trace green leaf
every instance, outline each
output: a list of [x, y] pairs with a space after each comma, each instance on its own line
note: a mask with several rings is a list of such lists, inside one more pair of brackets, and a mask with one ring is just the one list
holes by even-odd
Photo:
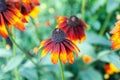
[[6, 72], [10, 71], [14, 69], [18, 66], [20, 65], [24, 58], [23, 56], [19, 55], [15, 57], [14, 57], [10, 60], [9, 61], [3, 70], [5, 72]]
[[106, 0], [96, 0], [96, 1], [91, 8], [91, 12], [94, 13], [102, 6], [105, 4]]
[[106, 9], [107, 13], [111, 13], [112, 12], [119, 7], [119, 2], [118, 2], [115, 0], [108, 0], [107, 7], [107, 11]]
[[[120, 58], [117, 54], [112, 51], [108, 50], [100, 52], [98, 56], [100, 56], [98, 57], [102, 56], [100, 59], [101, 61], [106, 62], [113, 63], [119, 70], [120, 68]], [[110, 55], [105, 55], [108, 54]], [[104, 56], [103, 57], [103, 55], [104, 55]]]
[[101, 61], [106, 62], [110, 62], [110, 60], [108, 54], [112, 53], [111, 52], [111, 50], [103, 50], [105, 51], [101, 51], [100, 54], [99, 52], [97, 58], [100, 58]]
[[110, 55], [109, 56], [110, 62], [113, 63], [120, 71], [120, 58], [117, 54], [113, 53]]
[[73, 77], [73, 73], [69, 72], [70, 71], [65, 71], [64, 74], [66, 78], [70, 78]]
[[38, 80], [38, 78], [37, 71], [35, 69], [29, 68], [22, 68], [19, 70], [19, 74], [24, 77], [28, 79], [29, 80]]
[[78, 46], [80, 49], [80, 53], [83, 54], [90, 55], [88, 56], [96, 57], [96, 56], [93, 46], [91, 44], [84, 42], [85, 43], [78, 44]]
[[0, 57], [4, 58], [12, 56], [12, 55], [11, 51], [5, 50], [7, 49], [2, 49], [1, 47], [0, 52]]
[[101, 45], [106, 46], [111, 46], [111, 42], [104, 37], [100, 35], [99, 35], [96, 33], [92, 32], [88, 32], [87, 34], [87, 38], [86, 42], [93, 44]]
[[[54, 77], [53, 74], [49, 73], [47, 74], [45, 74], [40, 77], [40, 80], [58, 80], [60, 79], [55, 79], [55, 75]], [[59, 74], [59, 76], [60, 76], [60, 75]]]
[[92, 68], [89, 68], [89, 69], [82, 71], [80, 71], [79, 76], [80, 74], [79, 78], [80, 76], [81, 80], [103, 80], [102, 77], [102, 76], [99, 72]]
[[101, 26], [101, 23], [98, 21], [96, 20], [92, 22], [91, 25], [91, 27], [92, 25], [95, 30], [100, 30]]

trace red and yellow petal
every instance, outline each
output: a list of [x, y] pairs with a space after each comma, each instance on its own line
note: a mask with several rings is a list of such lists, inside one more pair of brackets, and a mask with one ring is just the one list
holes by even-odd
[[72, 52], [70, 51], [68, 51], [67, 54], [67, 58], [69, 62], [69, 63], [73, 64], [74, 62], [74, 56]]
[[82, 26], [80, 27], [89, 28], [88, 26], [84, 21], [80, 20], [80, 22]]
[[74, 47], [73, 51], [75, 52], [78, 57], [78, 54], [80, 51], [78, 47], [72, 42], [70, 40], [66, 40], [66, 42], [69, 42], [67, 43]]
[[37, 16], [40, 12], [39, 8], [38, 7], [34, 7], [30, 13], [29, 15], [33, 18], [37, 18]]
[[114, 41], [111, 47], [113, 49], [119, 49], [120, 47], [120, 39], [118, 37], [118, 39]]
[[60, 18], [59, 16], [57, 20], [58, 24], [59, 24], [67, 20], [67, 17], [63, 16], [60, 16]]
[[39, 0], [31, 0], [32, 3], [37, 6], [38, 5], [40, 5]]
[[23, 16], [20, 11], [16, 8], [10, 5], [8, 5], [8, 10], [14, 13], [14, 15], [15, 15], [20, 18], [23, 18]]
[[113, 72], [111, 69], [110, 64], [107, 64], [107, 66], [106, 64], [104, 68], [106, 73], [110, 75], [114, 73]]
[[63, 43], [66, 47], [68, 49], [76, 53], [77, 53], [77, 52], [74, 47], [74, 46], [69, 43], [70, 42], [64, 41]]
[[51, 39], [46, 39], [48, 40], [43, 40], [40, 44], [40, 48], [44, 47], [45, 46], [50, 43], [51, 43]]
[[60, 45], [61, 47], [60, 55], [60, 59], [65, 65], [67, 61], [67, 55], [65, 47], [66, 46], [61, 43]]
[[52, 50], [51, 56], [51, 60], [53, 64], [57, 64], [58, 62], [59, 55], [60, 51], [60, 44], [58, 42], [55, 46], [54, 44], [54, 48]]
[[52, 50], [53, 46], [54, 48], [54, 43], [50, 43], [50, 44], [45, 46], [41, 54], [41, 56], [40, 60], [45, 56], [46, 56], [49, 51]]
[[5, 38], [9, 37], [8, 36], [8, 33], [5, 26], [4, 20], [1, 13], [0, 14], [0, 35], [4, 37]]
[[23, 23], [21, 21], [17, 21], [14, 25], [16, 28], [22, 31], [25, 31], [25, 27]]
[[10, 24], [15, 26], [16, 28], [22, 31], [25, 31], [25, 28], [23, 22], [15, 15], [10, 11], [7, 10], [7, 11], [3, 13], [6, 19]]
[[115, 41], [116, 39], [120, 38], [120, 32], [116, 32], [118, 33], [113, 34], [110, 38], [111, 41]]
[[66, 30], [62, 28], [65, 28], [67, 27], [67, 25], [66, 21], [64, 21], [62, 22], [55, 27], [57, 28], [61, 28], [61, 29]]

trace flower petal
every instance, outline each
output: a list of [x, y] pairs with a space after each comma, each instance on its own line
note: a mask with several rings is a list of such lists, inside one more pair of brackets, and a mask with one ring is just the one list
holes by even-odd
[[116, 32], [118, 33], [113, 34], [110, 38], [111, 41], [115, 41], [116, 39], [120, 38], [120, 32]]
[[51, 44], [51, 39], [46, 39], [48, 40], [44, 40], [40, 43], [40, 47], [38, 48], [41, 48], [49, 44], [50, 42]]
[[88, 26], [84, 21], [80, 20], [81, 27], [88, 28]]
[[54, 45], [54, 49], [53, 47], [51, 55], [51, 60], [53, 64], [57, 64], [58, 62], [59, 55], [60, 51], [60, 45], [61, 44], [57, 43]]
[[54, 43], [52, 42], [48, 45], [46, 45], [41, 54], [41, 56], [40, 60], [45, 56], [46, 56], [49, 51], [52, 50], [52, 49], [54, 45]]
[[5, 38], [7, 38], [8, 34], [8, 33], [6, 29], [4, 21], [1, 13], [0, 14], [0, 35], [4, 37]]
[[38, 7], [34, 7], [29, 15], [33, 18], [37, 18], [38, 13], [40, 13], [40, 11]]
[[120, 26], [116, 25], [110, 32], [112, 34], [116, 33], [116, 32], [120, 31]]
[[61, 47], [60, 52], [60, 58], [63, 63], [66, 64], [67, 60], [67, 54], [65, 48], [65, 44], [64, 46], [61, 42], [60, 44], [61, 45], [60, 49]]
[[39, 0], [31, 0], [31, 2], [35, 5], [40, 5]]
[[[68, 45], [73, 46], [74, 49], [71, 51], [73, 51], [77, 54], [75, 55], [78, 56], [78, 54], [80, 51], [78, 47], [72, 42], [70, 40], [66, 40], [67, 44], [70, 44]], [[70, 48], [70, 47], [66, 46], [69, 48]], [[71, 48], [71, 49], [72, 49], [73, 48]]]
[[67, 54], [67, 58], [69, 62], [69, 63], [73, 64], [74, 62], [74, 56], [72, 52], [70, 51], [68, 51]]
[[67, 17], [63, 16], [59, 16], [61, 17], [58, 17], [57, 22], [60, 23], [61, 23], [67, 20]]
[[120, 39], [118, 37], [118, 39], [114, 41], [111, 47], [113, 49], [119, 49], [120, 47]]

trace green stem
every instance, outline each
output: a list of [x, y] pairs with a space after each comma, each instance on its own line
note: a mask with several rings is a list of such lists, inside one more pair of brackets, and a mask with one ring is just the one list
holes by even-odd
[[101, 35], [103, 35], [107, 27], [109, 21], [112, 15], [112, 12], [108, 14], [103, 24], [102, 28], [99, 33]]
[[40, 35], [37, 27], [35, 24], [35, 22], [33, 18], [31, 17], [30, 16], [31, 21], [34, 26], [36, 35], [37, 35], [37, 38], [41, 41]]
[[84, 18], [85, 12], [86, 0], [82, 0], [82, 11], [81, 9], [82, 13], [82, 20], [84, 20], [85, 16]]
[[62, 80], [66, 80], [64, 78], [64, 71], [62, 63], [60, 59], [59, 58], [60, 64], [60, 68], [61, 72]]
[[6, 41], [3, 37], [2, 39], [2, 43], [5, 48], [6, 45]]
[[[16, 66], [15, 71], [15, 76], [16, 80], [20, 80], [20, 77], [18, 72], [18, 68]], [[16, 46], [13, 42], [13, 54], [15, 58], [16, 56]], [[14, 30], [15, 32], [14, 27], [12, 32], [13, 32], [13, 39], [15, 39], [15, 35], [14, 34], [15, 33]]]
[[16, 47], [20, 50], [21, 50], [22, 54], [23, 52], [27, 58], [35, 65], [37, 65], [35, 66], [39, 68], [39, 65], [33, 61], [31, 56], [22, 49], [15, 41], [12, 37], [12, 35], [11, 35], [9, 30], [7, 28], [8, 34], [8, 35], [13, 44], [15, 44]]

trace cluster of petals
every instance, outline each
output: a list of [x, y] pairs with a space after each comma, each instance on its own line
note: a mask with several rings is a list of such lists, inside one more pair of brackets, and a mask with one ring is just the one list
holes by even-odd
[[89, 27], [88, 26], [84, 21], [75, 16], [70, 16], [70, 18], [63, 16], [59, 16], [61, 17], [58, 17], [57, 21], [58, 23], [57, 28], [61, 28], [66, 34], [68, 39], [69, 39], [73, 42], [77, 44], [79, 40], [81, 42], [85, 40], [86, 38], [85, 32], [85, 28]]
[[57, 64], [58, 62], [59, 57], [60, 59], [64, 64], [68, 61], [69, 61], [69, 63], [73, 64], [74, 62], [74, 57], [73, 52], [77, 53], [76, 54], [76, 56], [78, 56], [79, 50], [79, 48], [71, 41], [67, 39], [66, 40], [66, 36], [64, 32], [64, 31], [58, 28], [56, 28], [52, 33], [52, 37], [46, 40], [43, 40], [40, 45], [40, 49], [41, 47], [45, 47], [44, 48], [41, 54], [41, 59], [47, 54], [51, 51], [51, 60], [53, 64]]
[[115, 27], [111, 30], [110, 34], [111, 32], [112, 35], [110, 39], [112, 41], [113, 41], [111, 48], [115, 50], [118, 49], [120, 49], [120, 20], [118, 20], [116, 24], [115, 23]]
[[[30, 14], [31, 14], [32, 11], [35, 10], [38, 12], [35, 7], [36, 6], [40, 5], [39, 4], [38, 0], [0, 0], [0, 36], [5, 37], [3, 38], [7, 38], [8, 37], [8, 33], [7, 28], [9, 29], [13, 28], [11, 27], [13, 26], [21, 31], [25, 31], [25, 29], [24, 22], [28, 20], [24, 17], [26, 16]], [[28, 11], [25, 11], [28, 10], [29, 7], [30, 9], [30, 7], [32, 8]], [[26, 15], [23, 13], [27, 13]]]

